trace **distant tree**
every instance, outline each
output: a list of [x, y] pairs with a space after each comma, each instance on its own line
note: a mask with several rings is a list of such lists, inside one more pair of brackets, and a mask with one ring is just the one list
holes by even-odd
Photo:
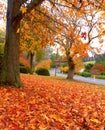
[[98, 75], [102, 73], [103, 72], [105, 72], [105, 69], [103, 65], [101, 64], [95, 64], [92, 68], [91, 66], [90, 72], [94, 75]]
[[[70, 9], [66, 10], [65, 13], [62, 11], [60, 12], [63, 12], [58, 15], [60, 15], [59, 17], [63, 15], [63, 19], [61, 19], [65, 22], [63, 23], [66, 27], [56, 36], [55, 41], [56, 43], [60, 45], [61, 49], [62, 47], [64, 52], [66, 55], [66, 56], [68, 63], [68, 68], [69, 66], [68, 73], [68, 79], [72, 79], [74, 74], [75, 66], [74, 60], [73, 59], [74, 57], [78, 59], [78, 57], [82, 57], [80, 58], [86, 57], [88, 56], [88, 52], [92, 50], [92, 52], [100, 52], [103, 42], [103, 36], [105, 35], [104, 26], [105, 21], [103, 16], [103, 12], [99, 10], [98, 10], [92, 6], [92, 4], [88, 5], [86, 5], [85, 8], [81, 8], [78, 12], [78, 10], [74, 10]], [[101, 47], [93, 46], [94, 43], [96, 45], [95, 41], [93, 41], [97, 39], [99, 42]], [[95, 11], [92, 11], [93, 10]], [[95, 32], [97, 33], [94, 33]]]
[[[53, 43], [54, 35], [56, 35], [52, 32], [54, 31], [54, 26], [52, 20], [51, 22], [51, 17], [48, 11], [46, 10], [42, 7], [41, 6], [37, 12], [37, 8], [36, 10], [32, 10], [29, 14], [26, 14], [25, 18], [21, 21], [20, 32], [20, 51], [22, 52], [26, 51], [28, 53], [28, 57], [30, 62], [30, 73], [32, 73], [34, 68], [34, 64], [33, 63], [34, 57], [36, 57], [36, 61], [39, 62], [44, 56], [44, 50], [46, 50], [45, 52], [47, 53], [46, 47], [47, 49], [48, 45], [54, 44]], [[46, 11], [47, 16], [42, 13], [39, 12], [39, 10], [44, 11], [42, 12]]]

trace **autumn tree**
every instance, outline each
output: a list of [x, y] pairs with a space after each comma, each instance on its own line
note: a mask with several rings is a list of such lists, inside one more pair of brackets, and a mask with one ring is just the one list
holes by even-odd
[[[55, 37], [55, 42], [60, 45], [61, 49], [62, 47], [64, 52], [65, 53], [68, 64], [68, 74], [67, 78], [69, 79], [73, 79], [73, 77], [75, 69], [75, 64], [73, 58], [77, 56], [78, 58], [78, 54], [84, 55], [84, 52], [86, 52], [87, 48], [87, 46], [85, 46], [81, 40], [81, 38], [80, 34], [82, 25], [81, 25], [79, 21], [81, 17], [81, 15], [78, 15], [78, 14], [77, 10], [70, 9], [66, 11], [65, 11], [64, 15], [62, 12], [63, 16], [64, 21], [63, 19], [64, 22], [65, 20], [64, 25], [66, 26], [62, 32]], [[66, 12], [66, 16], [65, 14]], [[80, 48], [82, 49], [79, 49]], [[85, 49], [86, 47], [86, 50]]]
[[25, 13], [27, 13], [31, 11], [32, 9], [41, 4], [43, 0], [37, 0], [33, 1], [33, 0], [29, 2], [28, 0], [19, 0], [21, 1], [13, 0], [8, 0], [7, 5], [8, 5], [7, 9], [7, 13], [6, 17], [7, 21], [6, 30], [6, 38], [4, 54], [4, 60], [2, 72], [0, 75], [0, 82], [1, 82], [12, 85], [18, 86], [18, 87], [22, 85], [20, 78], [19, 65], [19, 52], [20, 36], [20, 32], [19, 34], [18, 30], [20, 27], [20, 22], [23, 17], [24, 17]]
[[[7, 3], [7, 13], [6, 17], [7, 21], [6, 28], [6, 39], [4, 53], [4, 57], [3, 62], [4, 60], [3, 66], [2, 73], [0, 73], [0, 82], [7, 84], [18, 86], [18, 87], [21, 86], [21, 83], [19, 71], [19, 49], [20, 39], [20, 35], [19, 31], [18, 31], [20, 27], [20, 23], [23, 18], [25, 15], [35, 8], [41, 5], [43, 1], [47, 3], [43, 5], [44, 8], [48, 8], [48, 6], [50, 6], [52, 7], [52, 11], [55, 7], [61, 6], [59, 7], [65, 7], [76, 8], [78, 9], [82, 7], [80, 6], [85, 6], [84, 3], [86, 4], [88, 2], [84, 1], [73, 0], [69, 1], [64, 0], [62, 1], [58, 1], [48, 0], [50, 1], [45, 0], [8, 0]], [[88, 1], [89, 2], [93, 0]], [[49, 3], [50, 2], [50, 5]], [[59, 19], [60, 21], [60, 18]]]
[[92, 4], [97, 8], [103, 10], [105, 10], [105, 1], [103, 0], [95, 0], [90, 3]]
[[[40, 8], [41, 12], [43, 10], [44, 13], [40, 12], [37, 8], [33, 10], [28, 14], [26, 16], [22, 21], [21, 24], [20, 33], [21, 31], [20, 36], [20, 51], [23, 52], [21, 51], [25, 51], [29, 54], [28, 55], [30, 62], [30, 70], [31, 74], [34, 67], [33, 60], [34, 56], [35, 56], [37, 61], [41, 59], [44, 55], [44, 51], [46, 47], [46, 46], [51, 45], [55, 44], [54, 43], [54, 39], [53, 41], [55, 35], [54, 30], [54, 25], [52, 20], [50, 15], [49, 15], [48, 11], [41, 7]], [[47, 14], [47, 16], [45, 15], [44, 14]], [[45, 12], [46, 10], [46, 13]]]
[[89, 9], [87, 9], [83, 15], [82, 17], [83, 19], [83, 25], [82, 23], [83, 28], [81, 32], [81, 35], [82, 39], [84, 42], [85, 43], [89, 45], [91, 49], [90, 51], [93, 53], [100, 53], [103, 45], [105, 32], [104, 29], [105, 31], [104, 23], [105, 25], [105, 18], [103, 16], [104, 12], [100, 10], [94, 10], [93, 12]]
[[[68, 9], [65, 13], [62, 12], [64, 24], [66, 27], [61, 33], [56, 36], [55, 41], [58, 44], [62, 47], [63, 47], [65, 53], [67, 58], [69, 68], [68, 71], [68, 79], [72, 79], [74, 74], [75, 66], [74, 59], [80, 57], [82, 58], [88, 55], [86, 54], [91, 50], [93, 53], [93, 50], [98, 50], [98, 48], [94, 46], [93, 45], [92, 47], [93, 43], [97, 46], [97, 43], [94, 42], [94, 40], [98, 39], [100, 43], [103, 43], [102, 37], [104, 34], [104, 28], [103, 26], [105, 21], [104, 18], [100, 17], [102, 16], [102, 11], [101, 13], [98, 9], [98, 12], [92, 5], [88, 6], [90, 5], [86, 6], [84, 7], [86, 8], [81, 8], [79, 11], [75, 9], [76, 10], [70, 9], [72, 10]], [[101, 47], [101, 45], [99, 49], [100, 51]], [[93, 12], [91, 11], [94, 10]]]

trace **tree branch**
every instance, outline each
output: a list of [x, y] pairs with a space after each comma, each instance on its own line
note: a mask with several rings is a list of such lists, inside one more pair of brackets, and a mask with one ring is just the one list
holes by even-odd
[[28, 13], [33, 9], [42, 3], [44, 0], [31, 0], [31, 2], [26, 6], [27, 8], [27, 12], [25, 13]]
[[[12, 22], [12, 23], [15, 28], [18, 28], [19, 24], [19, 23], [21, 20], [25, 15], [26, 14], [28, 13], [33, 9], [42, 3], [44, 0], [31, 0], [30, 4], [29, 2], [28, 4], [28, 0], [21, 0], [19, 3], [18, 10], [19, 11], [15, 13], [17, 14], [13, 17]], [[26, 8], [27, 8], [25, 13], [22, 13], [21, 9], [20, 11], [20, 7], [24, 4], [26, 4]], [[19, 1], [17, 1], [13, 4], [15, 4]], [[12, 12], [14, 13], [13, 10]], [[15, 6], [14, 5], [14, 7], [15, 7]]]

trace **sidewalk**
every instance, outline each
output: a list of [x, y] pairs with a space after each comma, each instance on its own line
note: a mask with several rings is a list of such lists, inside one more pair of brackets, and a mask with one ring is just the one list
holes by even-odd
[[101, 79], [95, 79], [88, 77], [86, 78], [81, 76], [75, 75], [73, 79], [85, 82], [97, 84], [101, 85], [105, 85], [105, 80]]
[[[85, 82], [92, 83], [96, 84], [105, 85], [105, 80], [101, 79], [95, 79], [88, 77], [87, 78], [80, 76], [76, 75], [75, 74], [73, 79], [76, 80]], [[56, 76], [68, 77], [67, 76], [67, 74], [63, 74], [58, 71], [57, 70]], [[53, 68], [51, 71], [50, 69], [50, 74], [55, 74], [55, 70]]]

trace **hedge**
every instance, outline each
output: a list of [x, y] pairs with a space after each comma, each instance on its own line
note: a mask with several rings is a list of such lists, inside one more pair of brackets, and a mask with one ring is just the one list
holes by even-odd
[[50, 76], [50, 74], [48, 70], [44, 68], [38, 68], [35, 72], [39, 75]]

